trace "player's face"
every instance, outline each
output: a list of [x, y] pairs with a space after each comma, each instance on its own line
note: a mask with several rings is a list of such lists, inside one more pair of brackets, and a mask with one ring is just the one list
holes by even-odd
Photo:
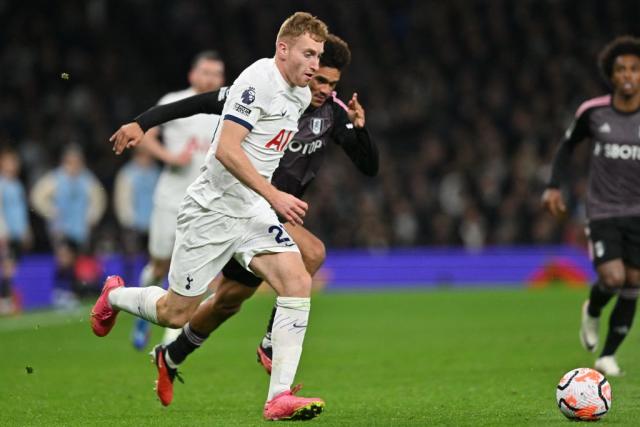
[[0, 169], [3, 175], [10, 177], [15, 177], [19, 174], [20, 164], [18, 157], [12, 153], [8, 153], [1, 157], [0, 164]]
[[323, 104], [335, 89], [341, 77], [341, 73], [337, 68], [329, 67], [320, 67], [309, 83], [312, 95], [311, 105], [314, 107], [318, 107]]
[[225, 74], [224, 73], [224, 62], [215, 60], [202, 59], [193, 67], [188, 76], [190, 85], [199, 93], [218, 90], [224, 83]]
[[73, 152], [71, 152], [66, 154], [63, 160], [62, 165], [66, 172], [70, 175], [76, 175], [80, 173], [84, 168], [84, 160], [82, 156]]
[[306, 33], [290, 42], [284, 42], [286, 46], [283, 52], [284, 57], [285, 76], [290, 84], [301, 87], [306, 87], [309, 83], [319, 67], [319, 59], [323, 51], [324, 42], [318, 42]]
[[640, 91], [640, 57], [630, 54], [617, 56], [613, 66], [612, 81], [614, 87], [617, 92], [625, 96], [632, 96], [636, 94]]

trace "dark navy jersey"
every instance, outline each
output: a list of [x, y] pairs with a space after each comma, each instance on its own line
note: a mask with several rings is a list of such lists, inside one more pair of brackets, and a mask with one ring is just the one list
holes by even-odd
[[569, 161], [569, 157], [578, 143], [586, 140], [590, 141], [590, 165], [588, 175], [588, 189], [586, 201], [588, 219], [600, 219], [625, 216], [640, 216], [640, 111], [629, 113], [617, 111], [612, 105], [611, 95], [590, 99], [578, 108], [574, 122], [567, 131], [554, 159], [549, 187], [558, 187], [566, 174], [564, 173]]
[[[318, 108], [309, 107], [300, 118], [298, 124], [298, 131], [288, 145], [278, 167], [273, 174], [272, 183], [277, 188], [298, 197], [302, 196], [309, 185], [317, 175], [325, 157], [326, 148], [331, 144], [339, 145], [362, 172], [370, 176], [376, 175], [378, 170], [378, 151], [365, 128], [358, 129], [353, 126], [348, 117], [345, 106], [334, 95]], [[156, 106], [146, 111], [135, 119], [145, 131], [166, 121], [201, 113], [220, 114], [226, 97], [226, 91], [224, 87], [219, 91], [202, 94], [169, 104]]]

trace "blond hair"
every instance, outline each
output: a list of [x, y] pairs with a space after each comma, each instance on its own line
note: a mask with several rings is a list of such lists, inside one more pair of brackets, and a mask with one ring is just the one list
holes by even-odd
[[281, 26], [277, 36], [277, 41], [284, 39], [294, 39], [301, 36], [306, 33], [313, 39], [318, 42], [324, 42], [328, 36], [328, 29], [326, 24], [315, 16], [305, 12], [296, 12], [285, 20]]

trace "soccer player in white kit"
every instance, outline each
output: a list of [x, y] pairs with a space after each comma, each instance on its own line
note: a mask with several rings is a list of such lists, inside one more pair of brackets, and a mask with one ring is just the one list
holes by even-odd
[[[161, 286], [167, 276], [174, 244], [177, 221], [178, 210], [188, 187], [198, 176], [219, 121], [219, 116], [199, 114], [191, 117], [174, 120], [162, 126], [149, 129], [142, 142], [152, 155], [165, 164], [154, 194], [154, 202], [149, 233], [149, 249], [150, 260], [143, 270], [140, 277], [140, 286]], [[190, 88], [166, 94], [157, 104], [166, 104], [201, 93], [218, 90], [224, 83], [224, 63], [216, 51], [203, 51], [195, 56], [188, 77]], [[132, 338], [134, 347], [141, 350], [147, 345], [150, 330], [149, 323], [142, 318], [135, 323]], [[172, 342], [181, 330], [167, 328], [162, 343]]]
[[[189, 186], [178, 216], [176, 237], [169, 275], [170, 291], [154, 286], [139, 288], [125, 288], [122, 279], [116, 276], [107, 277], [102, 293], [92, 310], [91, 321], [93, 332], [99, 336], [106, 336], [114, 325], [120, 309], [157, 324], [176, 328], [185, 326], [199, 304], [209, 284], [231, 257], [267, 281], [277, 293], [277, 308], [272, 336], [273, 362], [268, 394], [263, 414], [269, 420], [314, 418], [324, 409], [324, 402], [318, 398], [305, 398], [294, 396], [299, 387], [291, 388], [297, 370], [309, 317], [311, 278], [304, 265], [298, 249], [278, 220], [276, 212], [293, 224], [301, 224], [307, 208], [306, 203], [289, 194], [277, 190], [269, 181], [287, 145], [296, 131], [298, 119], [310, 103], [311, 95], [307, 85], [319, 67], [319, 60], [328, 31], [324, 23], [307, 13], [298, 12], [286, 19], [277, 35], [275, 57], [259, 60], [243, 71], [231, 87], [223, 112], [223, 121], [216, 133], [202, 172], [195, 182]], [[116, 139], [114, 149], [119, 155], [127, 145], [127, 141]], [[159, 353], [158, 364], [173, 365], [170, 359]]]

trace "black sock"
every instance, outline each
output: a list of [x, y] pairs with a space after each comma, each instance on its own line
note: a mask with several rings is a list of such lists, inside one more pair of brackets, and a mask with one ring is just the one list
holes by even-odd
[[272, 331], [277, 308], [277, 305], [274, 305], [271, 315], [271, 316], [267, 329], [266, 335], [270, 340]]
[[621, 293], [611, 314], [608, 333], [605, 344], [600, 357], [613, 355], [616, 351], [627, 335], [632, 325], [635, 314], [637, 301], [637, 295], [631, 298]]
[[73, 270], [69, 267], [58, 267], [56, 270], [54, 280], [54, 285], [56, 289], [69, 291], [72, 290], [73, 280]]
[[606, 287], [605, 285], [598, 281], [599, 282], [594, 283], [591, 289], [589, 298], [589, 302], [587, 310], [589, 315], [593, 317], [600, 317], [601, 312], [604, 307], [611, 299], [616, 293], [615, 290]]
[[0, 298], [7, 298], [11, 296], [11, 280], [8, 278], [3, 278], [1, 279], [0, 280]]
[[179, 336], [171, 343], [167, 347], [167, 351], [172, 362], [177, 365], [183, 362], [187, 356], [200, 347], [209, 335], [200, 333], [193, 330], [188, 323], [182, 330]]

